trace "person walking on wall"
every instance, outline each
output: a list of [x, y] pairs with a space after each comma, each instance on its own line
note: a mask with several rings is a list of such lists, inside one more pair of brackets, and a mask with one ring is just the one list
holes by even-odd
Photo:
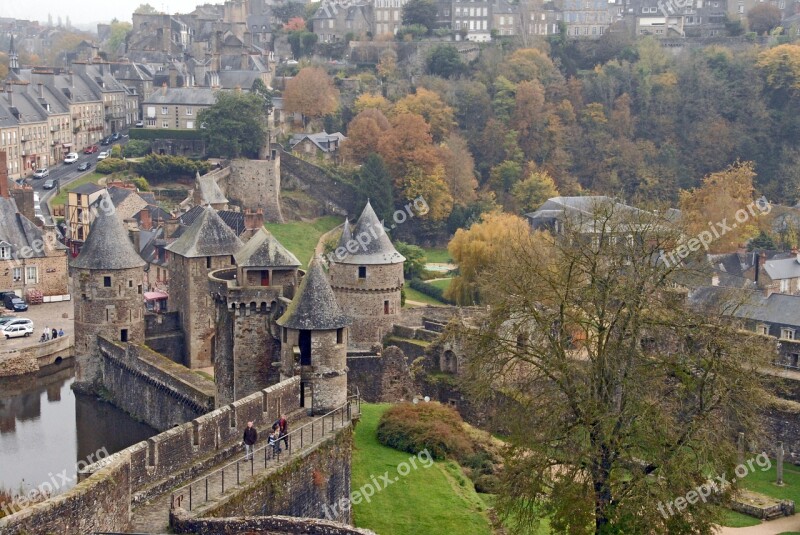
[[243, 440], [245, 447], [246, 451], [246, 455], [244, 461], [252, 460], [253, 456], [254, 446], [257, 440], [257, 432], [253, 425], [253, 421], [248, 421], [247, 426], [244, 432], [243, 436]]
[[286, 419], [284, 414], [281, 414], [278, 420], [276, 420], [272, 427], [273, 431], [277, 429], [279, 432], [279, 439], [282, 438], [284, 442], [287, 451], [289, 447], [288, 442], [288, 423]]

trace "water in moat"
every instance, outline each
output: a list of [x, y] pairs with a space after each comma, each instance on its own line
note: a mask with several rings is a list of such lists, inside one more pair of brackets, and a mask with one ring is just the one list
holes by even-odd
[[76, 469], [154, 435], [157, 431], [133, 419], [123, 411], [95, 397], [75, 393], [70, 387], [74, 381], [74, 372], [69, 359], [61, 363], [27, 376], [0, 379], [0, 486], [13, 494], [38, 488], [49, 491], [45, 481], [54, 488], [54, 495], [76, 485]]

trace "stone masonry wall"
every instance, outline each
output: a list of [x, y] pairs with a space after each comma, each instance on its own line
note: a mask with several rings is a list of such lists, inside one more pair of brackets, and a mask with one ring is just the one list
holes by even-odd
[[102, 338], [98, 341], [103, 358], [103, 386], [113, 399], [114, 404], [154, 428], [162, 431], [195, 418], [213, 409], [215, 388], [213, 383], [143, 346], [116, 344]]
[[72, 336], [64, 336], [31, 346], [14, 349], [0, 350], [0, 377], [19, 375], [38, 371], [40, 367], [53, 363], [59, 356], [63, 359], [72, 356], [74, 339]]
[[181, 363], [185, 362], [185, 341], [183, 332], [180, 325], [180, 316], [178, 312], [159, 313], [159, 314], [145, 313], [145, 344], [158, 353], [169, 358], [176, 363]]
[[[56, 251], [45, 257], [25, 259], [23, 268], [22, 260], [16, 261], [12, 260], [0, 262], [0, 288], [18, 291], [24, 298], [23, 290], [34, 289], [41, 291], [44, 296], [59, 296], [69, 294], [67, 270], [67, 254], [63, 251]], [[23, 279], [14, 280], [14, 267], [25, 269], [33, 266], [37, 267], [37, 283], [27, 282], [23, 284]]]
[[276, 156], [273, 160], [255, 160], [237, 159], [230, 162], [231, 173], [227, 179], [220, 181], [220, 185], [229, 200], [247, 210], [252, 211], [263, 210], [265, 221], [274, 222], [283, 222], [283, 217], [280, 206], [281, 162], [278, 151], [274, 151]]
[[348, 373], [348, 387], [351, 393], [358, 391], [362, 399], [369, 402], [392, 402], [409, 401], [416, 394], [414, 383], [411, 377], [405, 355], [399, 348], [391, 346], [383, 349], [381, 355], [348, 355], [347, 361]]
[[334, 215], [357, 215], [363, 206], [359, 205], [359, 196], [353, 186], [332, 176], [324, 169], [298, 158], [286, 152], [281, 152], [281, 170], [285, 189], [300, 189], [325, 206], [327, 212]]
[[252, 517], [235, 517], [216, 519], [197, 519], [185, 514], [182, 510], [178, 510], [172, 517], [172, 526], [175, 533], [194, 533], [206, 535], [229, 535], [233, 533], [258, 533], [274, 535], [376, 535], [374, 531], [349, 526], [342, 523], [316, 519], [290, 517], [286, 516]]
[[[352, 427], [347, 427], [330, 436], [317, 447], [299, 456], [276, 471], [257, 479], [240, 492], [230, 498], [221, 500], [204, 513], [205, 518], [282, 515], [297, 517], [325, 518], [325, 506], [333, 507], [340, 499], [349, 497], [351, 480]], [[351, 524], [351, 510], [337, 507], [336, 511], [329, 510], [333, 521]]]

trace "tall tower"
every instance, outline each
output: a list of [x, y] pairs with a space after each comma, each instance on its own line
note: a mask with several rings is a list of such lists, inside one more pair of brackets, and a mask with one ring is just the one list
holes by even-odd
[[179, 311], [186, 344], [185, 365], [193, 369], [211, 366], [215, 332], [214, 319], [214, 305], [209, 290], [209, 273], [214, 270], [232, 267], [235, 263], [233, 255], [244, 246], [231, 228], [225, 223], [211, 206], [206, 206], [203, 211], [178, 239], [166, 247], [170, 254], [170, 296], [169, 303], [170, 311]]
[[137, 254], [122, 223], [114, 212], [110, 198], [105, 194], [93, 208], [99, 211], [91, 227], [91, 231], [78, 256], [70, 262], [75, 320], [76, 386], [91, 390], [93, 384], [101, 379], [101, 361], [97, 341], [98, 335], [119, 342], [144, 343], [144, 310], [143, 285], [145, 261]]
[[281, 333], [282, 375], [286, 378], [299, 374], [301, 378], [301, 405], [311, 409], [312, 414], [322, 414], [341, 406], [347, 401], [347, 327], [351, 320], [342, 313], [319, 260], [314, 259], [302, 281], [297, 294], [277, 323], [282, 329]]
[[371, 205], [368, 201], [349, 238], [347, 236], [349, 229], [346, 221], [339, 250], [346, 251], [342, 256], [334, 255], [329, 272], [331, 286], [344, 313], [353, 319], [350, 344], [356, 347], [369, 347], [380, 342], [398, 320], [401, 310], [401, 290], [404, 282], [403, 265], [405, 258], [396, 251]]
[[9, 71], [16, 73], [20, 73], [20, 68], [18, 56], [15, 47], [13, 34], [10, 39], [9, 58]]
[[237, 266], [211, 272], [209, 276], [211, 292], [216, 304], [216, 334], [214, 346], [214, 368], [217, 391], [216, 404], [222, 406], [278, 382], [280, 371], [273, 364], [280, 364], [280, 331], [275, 322], [285, 308], [283, 303], [293, 297], [297, 287], [299, 260], [262, 226], [234, 257]]

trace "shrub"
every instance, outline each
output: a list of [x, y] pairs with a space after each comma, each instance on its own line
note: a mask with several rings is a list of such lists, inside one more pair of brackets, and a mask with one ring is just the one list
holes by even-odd
[[129, 163], [121, 158], [110, 157], [98, 162], [96, 168], [96, 172], [103, 174], [110, 174], [124, 171], [128, 169]]
[[417, 453], [426, 449], [433, 458], [440, 459], [450, 458], [463, 459], [473, 454], [473, 446], [462, 424], [462, 420], [456, 409], [434, 402], [416, 404], [408, 403], [399, 404], [387, 410], [382, 416], [377, 429], [378, 440], [383, 444], [402, 451]]
[[450, 300], [445, 298], [441, 289], [430, 284], [424, 282], [419, 279], [412, 279], [409, 284], [410, 287], [428, 296], [448, 304], [455, 304]]
[[138, 158], [147, 155], [150, 151], [151, 147], [151, 143], [149, 141], [132, 139], [125, 144], [124, 149], [124, 156], [129, 157]]
[[192, 160], [184, 157], [167, 155], [159, 155], [151, 153], [135, 164], [134, 168], [137, 173], [152, 182], [181, 178], [193, 178], [197, 173], [204, 174], [211, 168], [208, 162]]

